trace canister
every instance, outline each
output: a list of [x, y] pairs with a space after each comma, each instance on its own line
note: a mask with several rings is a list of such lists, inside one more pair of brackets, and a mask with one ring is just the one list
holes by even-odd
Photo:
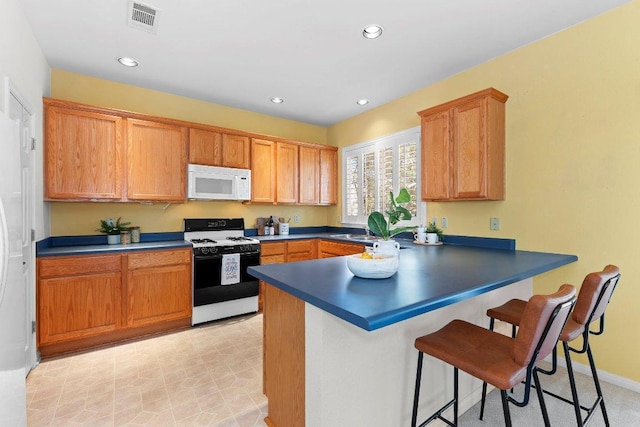
[[134, 243], [139, 243], [140, 241], [140, 227], [138, 226], [133, 226], [135, 227], [130, 227], [131, 237], [131, 242]]
[[128, 230], [123, 230], [125, 231], [121, 231], [121, 244], [130, 244], [131, 242], [131, 232]]

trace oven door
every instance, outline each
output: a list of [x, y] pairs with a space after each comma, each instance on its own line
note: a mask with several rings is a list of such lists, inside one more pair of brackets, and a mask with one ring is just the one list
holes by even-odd
[[240, 267], [241, 271], [239, 283], [230, 285], [221, 285], [222, 255], [200, 255], [194, 256], [193, 295], [193, 302], [194, 306], [199, 306], [244, 298], [259, 295], [259, 284], [257, 279], [247, 273], [247, 267], [259, 265], [260, 253], [240, 254]]

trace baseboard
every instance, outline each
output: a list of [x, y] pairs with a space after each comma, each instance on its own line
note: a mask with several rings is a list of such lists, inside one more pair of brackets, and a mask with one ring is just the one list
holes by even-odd
[[[607, 371], [598, 370], [598, 376], [600, 380], [619, 387], [624, 388], [637, 393], [640, 393], [640, 382], [633, 381], [627, 378], [606, 372]], [[575, 372], [591, 377], [591, 370], [589, 366], [576, 362], [572, 360], [572, 366]], [[559, 350], [558, 357], [558, 365], [566, 368], [566, 363]], [[546, 362], [551, 363], [551, 355], [544, 359]]]

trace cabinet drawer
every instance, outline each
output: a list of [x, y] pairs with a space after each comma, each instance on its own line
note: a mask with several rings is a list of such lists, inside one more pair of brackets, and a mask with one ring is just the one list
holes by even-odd
[[289, 241], [287, 244], [287, 254], [302, 252], [314, 252], [314, 240], [297, 240], [295, 241]]
[[275, 254], [277, 255], [273, 255], [263, 256], [261, 257], [260, 262], [263, 266], [265, 264], [284, 263], [285, 261], [285, 255], [283, 254]]
[[261, 255], [264, 256], [274, 255], [279, 254], [284, 255], [286, 250], [285, 248], [286, 242], [276, 242], [272, 243], [261, 243]]
[[191, 249], [177, 249], [179, 250], [153, 251], [147, 251], [136, 253], [128, 254], [128, 268], [132, 269], [154, 267], [159, 267], [180, 264], [187, 264], [191, 262], [191, 257], [192, 253]]
[[99, 256], [63, 256], [40, 258], [37, 261], [39, 278], [43, 278], [61, 276], [70, 276], [84, 274], [100, 273], [114, 271], [120, 271], [121, 267], [121, 255], [101, 255]]

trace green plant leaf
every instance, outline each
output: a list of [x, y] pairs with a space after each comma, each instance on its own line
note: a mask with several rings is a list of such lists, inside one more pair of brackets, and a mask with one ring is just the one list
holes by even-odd
[[389, 232], [386, 220], [385, 220], [383, 215], [379, 212], [376, 211], [371, 213], [368, 218], [368, 226], [370, 231], [386, 240], [389, 238]]
[[[407, 188], [402, 188], [399, 193], [399, 194], [395, 200], [398, 203], [406, 203], [410, 201], [411, 197], [409, 193], [406, 189]], [[393, 196], [391, 192], [391, 196], [393, 200]]]

